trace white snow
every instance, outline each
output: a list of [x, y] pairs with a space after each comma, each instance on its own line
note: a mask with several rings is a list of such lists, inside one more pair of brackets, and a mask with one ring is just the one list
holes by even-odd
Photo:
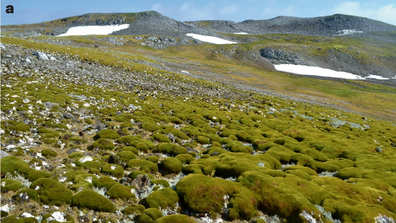
[[242, 35], [248, 35], [248, 33], [244, 32], [238, 32], [233, 34]]
[[334, 78], [351, 79], [362, 80], [367, 79], [388, 80], [389, 80], [389, 78], [385, 78], [381, 76], [377, 75], [370, 75], [366, 77], [361, 77], [361, 76], [346, 72], [340, 71], [331, 70], [331, 69], [317, 67], [301, 65], [285, 64], [280, 64], [278, 65], [274, 65], [274, 68], [279, 71], [287, 72], [296, 74], [301, 75], [310, 75], [315, 76], [330, 77]]
[[195, 39], [205, 42], [216, 44], [235, 44], [238, 42], [234, 42], [222, 39], [217, 37], [201, 35], [192, 33], [187, 33], [186, 36], [189, 36]]
[[381, 76], [375, 75], [370, 75], [365, 78], [367, 79], [372, 79], [385, 80], [389, 80], [389, 78], [385, 78]]
[[349, 35], [357, 33], [363, 33], [363, 31], [353, 30], [345, 29], [347, 30], [341, 30], [337, 32], [337, 35], [341, 36], [345, 35]]
[[57, 36], [69, 36], [88, 35], [108, 35], [116, 31], [118, 31], [129, 28], [129, 24], [122, 24], [124, 25], [120, 25], [100, 26], [82, 26], [72, 27], [65, 33]]

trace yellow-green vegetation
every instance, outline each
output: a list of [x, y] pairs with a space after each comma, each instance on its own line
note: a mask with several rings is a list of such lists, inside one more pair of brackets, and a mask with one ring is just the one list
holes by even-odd
[[156, 191], [152, 193], [146, 198], [139, 203], [143, 205], [147, 208], [155, 208], [160, 209], [158, 208], [166, 209], [167, 207], [174, 208], [179, 200], [178, 194], [171, 188], [163, 188], [163, 189]]
[[160, 210], [159, 210], [155, 208], [149, 208], [145, 210], [139, 215], [137, 217], [138, 222], [145, 223], [152, 223], [159, 218], [163, 216]]
[[186, 215], [178, 214], [174, 215], [165, 216], [160, 218], [153, 222], [158, 223], [192, 223], [196, 222], [194, 221]]
[[114, 205], [110, 200], [103, 196], [97, 193], [90, 189], [86, 189], [78, 193], [73, 196], [71, 204], [72, 206], [76, 206], [79, 208], [85, 208], [97, 211], [104, 212], [114, 212], [116, 211], [116, 207]]
[[[354, 111], [395, 120], [394, 88], [364, 82], [320, 80], [287, 75], [263, 69], [248, 62], [230, 63], [236, 61], [222, 56], [209, 57], [205, 51], [230, 49], [234, 46], [180, 46], [158, 51], [138, 46], [134, 49], [128, 46], [122, 49], [124, 57], [108, 48], [106, 50], [38, 43], [32, 38], [28, 40], [3, 37], [1, 42], [54, 53], [76, 55], [86, 63], [96, 63], [116, 67], [121, 71], [137, 73], [146, 71], [145, 77], [152, 78], [165, 76], [173, 83], [185, 81], [204, 86], [210, 90], [223, 89], [224, 94], [210, 92], [181, 94], [189, 91], [189, 87], [181, 87], [176, 90], [157, 91], [156, 87], [137, 86], [132, 90], [120, 90], [122, 86], [77, 84], [38, 72], [28, 77], [21, 77], [15, 74], [2, 75], [2, 111], [7, 118], [1, 122], [3, 149], [10, 155], [1, 158], [2, 196], [23, 202], [19, 195], [26, 192], [35, 203], [59, 205], [63, 208], [75, 207], [86, 213], [95, 210], [120, 221], [118, 210], [127, 215], [134, 215], [140, 222], [193, 222], [190, 217], [179, 213], [220, 215], [230, 221], [241, 219], [255, 222], [260, 212], [266, 215], [276, 215], [284, 222], [305, 222], [302, 212], [311, 213], [317, 221], [330, 222], [320, 212], [323, 208], [332, 218], [347, 222], [372, 222], [380, 213], [396, 220], [396, 126], [394, 122], [314, 104], [244, 91], [220, 84], [153, 69], [137, 60], [148, 61], [143, 54], [151, 58], [161, 56], [164, 60], [197, 63], [204, 69], [240, 80], [244, 83], [264, 84], [269, 89], [289, 95], [331, 100], [331, 102]], [[349, 39], [342, 42], [337, 38], [319, 38], [322, 43], [318, 43], [316, 37], [298, 37], [287, 40], [280, 35], [261, 36], [258, 43], [241, 45], [250, 49], [273, 44], [302, 44], [306, 39], [308, 44], [317, 46], [326, 44], [325, 50], [337, 49], [348, 50], [348, 45], [362, 41]], [[76, 117], [79, 111], [82, 117], [74, 119], [63, 118], [63, 114], [71, 108]], [[19, 222], [15, 209], [3, 222]], [[162, 217], [160, 210], [171, 209], [178, 214]], [[142, 174], [148, 176], [145, 182], [132, 182]], [[139, 197], [142, 190], [153, 192], [143, 198]], [[39, 144], [23, 144], [32, 139]], [[384, 50], [388, 55], [393, 46]], [[174, 188], [176, 178], [182, 178]], [[247, 76], [237, 76], [242, 72]]]
[[50, 178], [40, 178], [32, 183], [30, 186], [31, 189], [35, 189], [38, 193], [38, 197], [42, 203], [46, 204], [50, 204], [59, 205], [65, 203], [70, 205], [73, 193], [69, 190], [62, 184], [55, 180]]
[[180, 173], [183, 167], [182, 163], [179, 159], [171, 157], [169, 157], [165, 159], [160, 163], [158, 164], [159, 170], [163, 175], [170, 174], [176, 174]]

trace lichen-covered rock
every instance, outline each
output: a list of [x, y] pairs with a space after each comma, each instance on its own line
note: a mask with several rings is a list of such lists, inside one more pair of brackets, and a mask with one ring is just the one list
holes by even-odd
[[49, 178], [42, 178], [33, 182], [30, 186], [30, 188], [36, 190], [38, 194], [39, 200], [45, 204], [47, 204], [60, 205], [65, 203], [70, 205], [72, 197], [72, 192], [63, 185], [57, 181], [53, 179]]
[[79, 208], [87, 208], [96, 211], [106, 212], [110, 212], [111, 213], [116, 211], [116, 207], [114, 205], [110, 200], [103, 196], [97, 193], [90, 189], [84, 189], [84, 190], [78, 193], [73, 196], [71, 204], [72, 206], [76, 206]]

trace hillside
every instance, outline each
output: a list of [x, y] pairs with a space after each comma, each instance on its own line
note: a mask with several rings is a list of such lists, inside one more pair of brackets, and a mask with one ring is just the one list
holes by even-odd
[[264, 20], [246, 20], [242, 22], [222, 21], [210, 20], [206, 21], [186, 22], [194, 26], [214, 32], [234, 34], [235, 33], [245, 32], [253, 35], [262, 34], [278, 33], [317, 36], [332, 36], [356, 34], [364, 34], [374, 32], [396, 31], [396, 26], [373, 20], [367, 18], [338, 14], [330, 16], [308, 18], [301, 18], [280, 16], [272, 19]]
[[[100, 14], [89, 14], [38, 24], [2, 27], [1, 50], [1, 203], [1, 222], [166, 222], [272, 222], [393, 222], [396, 217], [396, 101], [395, 32], [381, 29], [359, 36], [320, 36], [285, 34], [237, 35], [232, 33], [212, 34], [239, 43], [222, 45], [205, 43], [184, 35], [189, 31], [211, 36], [212, 30], [166, 18], [155, 12], [129, 14]], [[318, 66], [350, 71], [363, 76], [376, 72], [389, 79], [368, 79], [349, 80], [337, 78], [309, 77], [276, 71], [273, 66], [284, 63]], [[56, 36], [75, 26], [120, 24], [131, 23], [130, 27], [109, 35], [71, 36]], [[153, 25], [160, 18], [163, 23]], [[169, 30], [176, 25], [178, 31]]]

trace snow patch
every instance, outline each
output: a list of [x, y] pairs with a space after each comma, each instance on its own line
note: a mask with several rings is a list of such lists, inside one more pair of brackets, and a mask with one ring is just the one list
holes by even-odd
[[69, 36], [88, 35], [108, 35], [116, 31], [118, 31], [129, 28], [129, 24], [122, 24], [124, 25], [120, 25], [100, 26], [82, 26], [72, 27], [65, 33], [57, 36]]
[[327, 77], [339, 78], [348, 79], [365, 79], [361, 77], [361, 76], [350, 73], [340, 71], [336, 71], [329, 69], [317, 67], [308, 66], [302, 65], [284, 64], [280, 64], [278, 65], [274, 65], [274, 68], [279, 71], [287, 72], [302, 75], [309, 75]]
[[371, 79], [384, 80], [388, 80], [391, 78], [385, 78], [381, 76], [377, 75], [370, 75], [365, 78], [367, 79]]
[[234, 42], [222, 39], [217, 37], [201, 35], [192, 33], [187, 33], [186, 36], [189, 36], [195, 39], [205, 42], [216, 44], [235, 44], [238, 42]]
[[248, 35], [248, 33], [244, 32], [238, 32], [233, 34], [242, 35]]
[[363, 31], [353, 30], [353, 29], [351, 30], [347, 29], [345, 30], [341, 30], [337, 32], [338, 37], [339, 36], [348, 35], [360, 33], [363, 33]]

